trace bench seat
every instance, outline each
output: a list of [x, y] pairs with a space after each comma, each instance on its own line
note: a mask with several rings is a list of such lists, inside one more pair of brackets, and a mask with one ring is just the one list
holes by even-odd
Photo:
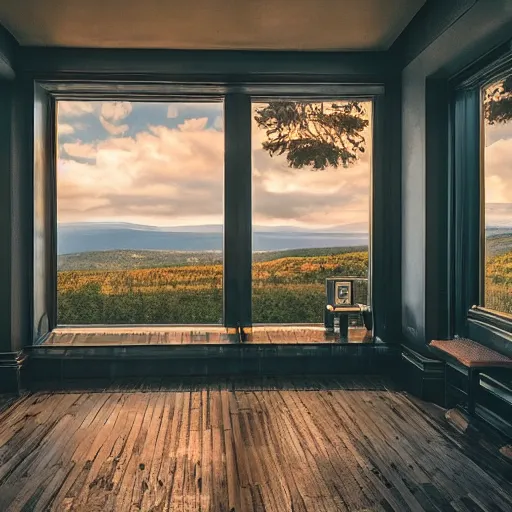
[[493, 367], [499, 367], [512, 368], [512, 359], [469, 339], [461, 339], [450, 340], [435, 340], [430, 343], [430, 347], [451, 356], [463, 365], [469, 368], [482, 367], [488, 368]]
[[[449, 340], [434, 340], [428, 345], [434, 352], [448, 364], [455, 362], [467, 368], [468, 382], [467, 404], [469, 413], [473, 415], [475, 411], [476, 397], [479, 385], [481, 371], [496, 368], [512, 368], [512, 358], [499, 353], [472, 340], [463, 338]], [[445, 381], [447, 384], [447, 377]]]

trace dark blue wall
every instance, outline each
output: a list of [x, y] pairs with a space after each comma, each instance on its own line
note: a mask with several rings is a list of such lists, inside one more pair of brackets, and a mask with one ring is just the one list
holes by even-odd
[[[402, 330], [406, 342], [421, 349], [434, 338], [447, 338], [452, 335], [451, 274], [450, 231], [451, 213], [448, 208], [450, 189], [449, 156], [449, 114], [450, 94], [448, 80], [458, 72], [497, 46], [512, 37], [512, 2], [502, 0], [454, 1], [451, 10], [445, 5], [451, 2], [433, 2], [438, 8], [437, 24], [429, 25], [429, 17], [436, 17], [431, 5], [428, 15], [417, 17], [407, 31], [415, 30], [423, 35], [424, 45], [414, 33], [402, 35], [399, 55], [406, 65], [402, 73]], [[442, 16], [446, 17], [444, 25], [439, 23]]]

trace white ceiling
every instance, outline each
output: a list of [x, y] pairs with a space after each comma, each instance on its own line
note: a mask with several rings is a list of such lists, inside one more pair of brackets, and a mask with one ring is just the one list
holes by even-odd
[[327, 50], [384, 50], [389, 47], [426, 0], [0, 0], [0, 21], [22, 45], [112, 48], [218, 49]]

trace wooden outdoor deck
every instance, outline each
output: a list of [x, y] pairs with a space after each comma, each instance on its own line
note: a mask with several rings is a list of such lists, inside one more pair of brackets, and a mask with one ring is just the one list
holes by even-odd
[[134, 390], [110, 388], [101, 392], [80, 391], [56, 393], [39, 392], [22, 397], [0, 415], [0, 511], [40, 510], [117, 511], [137, 510], [150, 511], [313, 511], [458, 511], [512, 511], [511, 464], [494, 453], [490, 443], [467, 438], [450, 429], [437, 408], [412, 401], [402, 392], [394, 391], [388, 382], [377, 378], [359, 377], [333, 379], [289, 381], [268, 379], [249, 382], [152, 383], [149, 388]]
[[[46, 345], [82, 346], [87, 345], [151, 345], [212, 344], [220, 344], [237, 342], [237, 337], [228, 335], [225, 328], [221, 327], [188, 326], [183, 327], [90, 327], [85, 328], [75, 327], [55, 329], [45, 341]], [[321, 343], [339, 343], [339, 334], [326, 333], [323, 325], [313, 325], [289, 326], [274, 326], [254, 327], [251, 334], [247, 335], [246, 343], [282, 344]], [[349, 328], [349, 343], [372, 343], [373, 339], [366, 328]]]

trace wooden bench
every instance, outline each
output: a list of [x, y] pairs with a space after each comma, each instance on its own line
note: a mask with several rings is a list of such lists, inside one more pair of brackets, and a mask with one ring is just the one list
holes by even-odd
[[468, 410], [469, 414], [474, 415], [475, 411], [476, 398], [480, 377], [480, 373], [484, 370], [496, 368], [512, 368], [512, 358], [505, 356], [474, 341], [469, 339], [460, 338], [451, 340], [435, 340], [430, 343], [429, 347], [446, 362], [455, 361], [466, 368], [468, 372], [468, 387], [467, 391], [468, 403]]

